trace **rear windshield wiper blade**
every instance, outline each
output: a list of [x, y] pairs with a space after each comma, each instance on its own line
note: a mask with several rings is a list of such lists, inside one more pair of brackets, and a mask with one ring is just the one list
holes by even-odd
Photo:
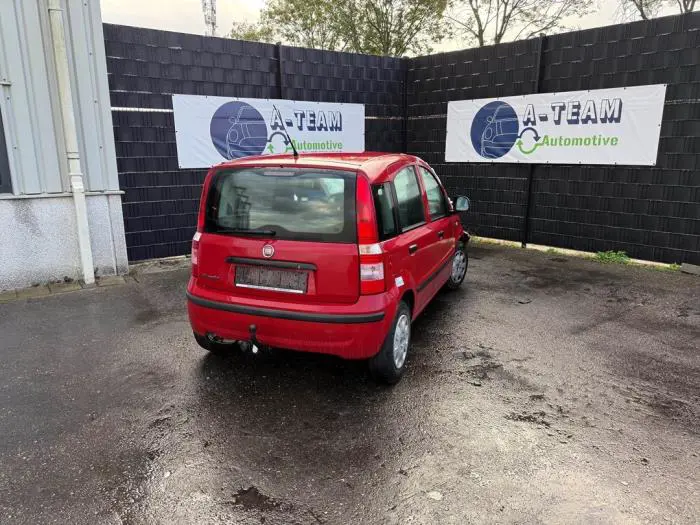
[[215, 233], [223, 233], [243, 235], [262, 236], [276, 236], [276, 231], [268, 229], [260, 230], [241, 229], [235, 228], [217, 228]]

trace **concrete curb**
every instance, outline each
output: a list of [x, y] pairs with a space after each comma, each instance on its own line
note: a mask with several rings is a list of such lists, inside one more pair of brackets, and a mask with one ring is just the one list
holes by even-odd
[[97, 287], [109, 287], [123, 285], [129, 282], [136, 282], [136, 280], [128, 276], [105, 276], [96, 278], [96, 283], [91, 285], [86, 285], [82, 282], [78, 281], [62, 282], [64, 281], [20, 289], [10, 290], [0, 292], [0, 304], [4, 304], [16, 301], [40, 298], [85, 290], [94, 289]]
[[684, 273], [693, 275], [700, 276], [700, 266], [687, 263], [683, 263], [682, 265], [681, 263], [680, 271]]
[[[525, 247], [526, 250], [533, 250], [547, 253], [550, 252], [560, 255], [575, 257], [586, 259], [595, 260], [596, 253], [557, 247], [529, 243]], [[483, 243], [488, 244], [500, 245], [513, 248], [523, 249], [520, 242], [485, 237], [473, 236], [471, 238], [475, 244]], [[645, 266], [654, 269], [666, 270], [674, 265], [666, 263], [630, 258], [628, 262], [631, 266]], [[694, 266], [684, 263], [679, 270], [683, 271], [683, 266]], [[696, 267], [696, 271], [700, 272], [700, 267]], [[693, 273], [693, 271], [688, 271], [684, 273]]]

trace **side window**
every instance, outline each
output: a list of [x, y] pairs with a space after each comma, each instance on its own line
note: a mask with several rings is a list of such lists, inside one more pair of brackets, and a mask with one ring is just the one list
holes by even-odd
[[394, 184], [397, 200], [400, 227], [404, 230], [425, 222], [425, 217], [422, 197], [420, 187], [413, 166], [407, 166], [398, 172], [394, 179]]
[[379, 232], [380, 240], [385, 240], [394, 236], [397, 234], [397, 228], [395, 220], [393, 199], [391, 193], [391, 189], [389, 184], [378, 185], [373, 187], [373, 192]]
[[434, 175], [429, 171], [423, 167], [419, 167], [419, 171], [425, 188], [430, 211], [431, 219], [436, 219], [445, 216], [447, 212], [447, 205], [444, 194]]

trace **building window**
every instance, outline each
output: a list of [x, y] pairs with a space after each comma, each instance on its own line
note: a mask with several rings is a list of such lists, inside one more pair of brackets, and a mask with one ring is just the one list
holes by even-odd
[[5, 134], [2, 117], [0, 112], [0, 193], [11, 193], [12, 190], [11, 185], [11, 181], [9, 167], [7, 145], [5, 138]]

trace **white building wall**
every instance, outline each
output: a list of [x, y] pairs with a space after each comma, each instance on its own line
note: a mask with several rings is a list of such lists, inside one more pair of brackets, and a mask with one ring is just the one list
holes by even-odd
[[[77, 241], [75, 212], [70, 191], [56, 80], [47, 2], [43, 0], [0, 0], [0, 110], [4, 126], [13, 193], [0, 194], [0, 290], [20, 287], [80, 275], [80, 260]], [[128, 268], [112, 126], [101, 16], [98, 0], [62, 0], [68, 45], [72, 90], [84, 182], [87, 192], [88, 217], [95, 270], [98, 275], [125, 273]]]

